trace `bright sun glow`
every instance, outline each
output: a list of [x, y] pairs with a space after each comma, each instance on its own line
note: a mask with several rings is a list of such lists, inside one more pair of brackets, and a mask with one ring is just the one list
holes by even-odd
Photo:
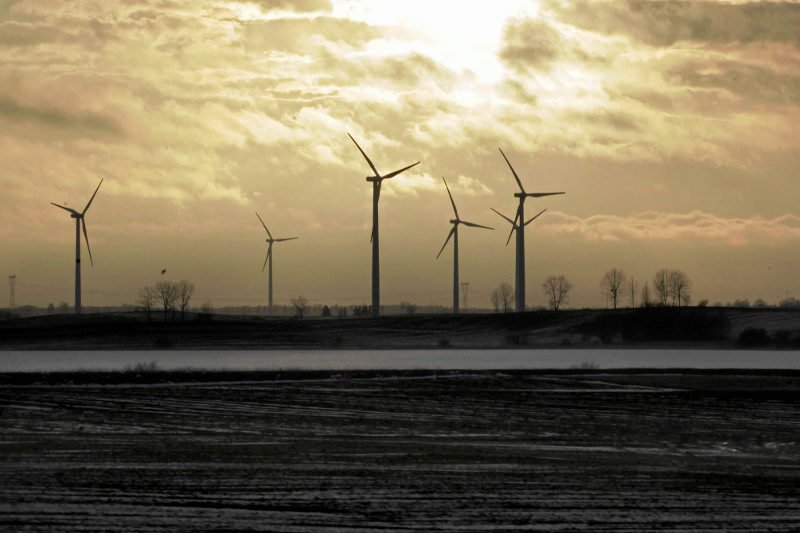
[[394, 27], [415, 40], [417, 49], [426, 53], [455, 71], [469, 71], [480, 80], [486, 82], [496, 81], [502, 77], [503, 69], [497, 54], [501, 41], [503, 29], [510, 17], [525, 14], [529, 15], [538, 13], [538, 2], [527, 0], [496, 0], [492, 2], [457, 2], [422, 0], [407, 0], [402, 2], [379, 0], [361, 3], [351, 0], [335, 0], [334, 14], [379, 25]]

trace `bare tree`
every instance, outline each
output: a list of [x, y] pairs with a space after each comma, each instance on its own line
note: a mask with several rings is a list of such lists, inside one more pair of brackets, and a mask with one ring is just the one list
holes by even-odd
[[572, 285], [563, 274], [561, 275], [552, 275], [546, 278], [545, 282], [541, 285], [543, 290], [548, 299], [549, 306], [553, 311], [557, 311], [561, 305], [566, 303], [568, 300], [568, 292], [572, 289]]
[[185, 312], [188, 307], [195, 288], [193, 284], [185, 280], [182, 280], [176, 284], [177, 302], [181, 312], [181, 319], [185, 319]]
[[416, 312], [417, 308], [417, 305], [409, 302], [404, 301], [400, 303], [400, 306], [407, 314], [412, 315]]
[[514, 291], [510, 284], [503, 282], [497, 289], [499, 298], [499, 302], [502, 307], [504, 313], [507, 313], [511, 307], [511, 303], [514, 298]]
[[664, 307], [668, 304], [670, 295], [669, 270], [665, 269], [660, 269], [655, 275], [653, 279], [653, 283], [657, 298], [657, 302]]
[[637, 285], [633, 277], [631, 277], [628, 282], [628, 288], [630, 292], [630, 307], [635, 309], [636, 305], [636, 293]]
[[138, 295], [138, 303], [146, 314], [148, 320], [150, 319], [152, 310], [155, 304], [156, 300], [156, 296], [155, 291], [153, 287], [148, 286], [139, 290]]
[[494, 289], [491, 293], [490, 298], [491, 296], [491, 301], [494, 308], [495, 312], [499, 312], [500, 306], [500, 296], [499, 289]]
[[306, 298], [302, 296], [298, 296], [297, 298], [292, 299], [292, 304], [295, 308], [296, 314], [301, 320], [304, 318], [304, 315], [308, 306], [308, 302]]
[[617, 307], [619, 297], [626, 280], [626, 277], [624, 273], [621, 269], [613, 268], [605, 273], [600, 283], [600, 285], [604, 293], [613, 304], [615, 310]]
[[164, 319], [166, 320], [170, 311], [174, 313], [175, 306], [177, 298], [177, 291], [175, 283], [163, 280], [156, 283], [154, 290], [155, 290], [156, 298], [164, 312]]
[[677, 270], [670, 270], [668, 273], [668, 291], [672, 301], [672, 305], [688, 305], [690, 300], [691, 282], [688, 276], [683, 271]]
[[651, 305], [650, 296], [649, 285], [647, 280], [641, 290], [640, 301], [640, 307], [648, 307]]

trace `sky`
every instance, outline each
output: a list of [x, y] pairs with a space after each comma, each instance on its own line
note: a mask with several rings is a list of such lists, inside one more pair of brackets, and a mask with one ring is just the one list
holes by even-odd
[[681, 269], [693, 280], [693, 301], [800, 297], [800, 127], [800, 4], [792, 2], [497, 0], [491, 2], [348, 0], [0, 0], [0, 273], [17, 275], [16, 305], [73, 302], [75, 223], [51, 201], [82, 210], [100, 180], [104, 181], [86, 219], [95, 266], [90, 267], [83, 245], [83, 305], [135, 303], [138, 289], [164, 278], [195, 283], [195, 302], [217, 306], [266, 304], [265, 233], [254, 213], [260, 213], [275, 237], [299, 236], [274, 248], [275, 302], [280, 304], [302, 295], [312, 304], [361, 304], [370, 302], [371, 171], [346, 134], [352, 133], [383, 174], [420, 160], [422, 164], [384, 183], [380, 202], [382, 303], [450, 304], [453, 251], [436, 256], [450, 229], [451, 208], [441, 178], [447, 178], [463, 219], [497, 228], [460, 230], [461, 280], [469, 282], [468, 306], [489, 306], [489, 293], [502, 282], [514, 283], [514, 245], [505, 246], [509, 225], [489, 208], [514, 216], [516, 183], [497, 149], [503, 148], [529, 192], [565, 191], [566, 195], [527, 200], [526, 213], [548, 210], [526, 229], [528, 305], [545, 305], [541, 284], [547, 275], [563, 274], [574, 284], [568, 307], [605, 306], [599, 282], [606, 271], [618, 267], [642, 284], [661, 268]]

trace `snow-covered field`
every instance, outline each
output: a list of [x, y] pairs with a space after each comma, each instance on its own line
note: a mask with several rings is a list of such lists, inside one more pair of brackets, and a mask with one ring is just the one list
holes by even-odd
[[566, 369], [587, 363], [603, 369], [634, 368], [683, 368], [800, 369], [800, 352], [787, 350], [762, 350], [618, 349], [448, 349], [426, 350], [275, 350], [186, 350], [118, 351], [110, 350], [78, 351], [0, 351], [0, 372], [37, 371], [59, 371], [85, 369], [119, 370], [140, 363], [156, 362], [161, 369], [189, 368], [251, 370], [256, 369], [348, 370], [458, 369], [465, 370], [500, 369]]
[[[720, 391], [740, 378], [701, 376], [685, 380], [682, 375], [548, 375], [519, 372], [333, 373], [310, 380], [297, 373], [251, 382], [171, 383], [148, 385], [11, 385], [0, 388], [0, 529], [4, 531], [392, 531], [797, 531], [800, 527], [800, 377], [745, 376], [750, 392]], [[717, 392], [680, 390], [684, 385], [704, 380]]]

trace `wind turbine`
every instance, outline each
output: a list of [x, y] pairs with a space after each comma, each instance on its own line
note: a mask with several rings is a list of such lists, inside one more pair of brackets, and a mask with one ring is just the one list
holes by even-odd
[[76, 220], [76, 249], [75, 253], [76, 257], [75, 276], [75, 302], [74, 306], [75, 314], [81, 314], [81, 278], [80, 239], [81, 227], [85, 238], [91, 264], [93, 267], [93, 261], [84, 217], [95, 197], [103, 181], [102, 179], [82, 212], [79, 212], [71, 208], [51, 202], [51, 204], [64, 210], [70, 213], [70, 217]]
[[415, 163], [385, 175], [380, 174], [373, 163], [351, 135], [348, 132], [348, 135], [366, 160], [375, 175], [366, 177], [366, 181], [372, 182], [373, 188], [373, 221], [371, 237], [372, 249], [372, 316], [379, 316], [380, 312], [380, 271], [379, 264], [380, 260], [379, 255], [379, 221], [378, 208], [382, 181], [394, 177], [403, 172], [419, 164], [419, 161]]
[[453, 225], [442, 247], [436, 257], [438, 259], [452, 236], [454, 240], [453, 265], [453, 310], [454, 314], [459, 314], [459, 288], [460, 290], [459, 277], [458, 246], [458, 228], [460, 224], [470, 227], [474, 227], [493, 230], [493, 228], [462, 220], [460, 218], [457, 211], [456, 205], [445, 179], [442, 178], [445, 184], [448, 195], [454, 211], [455, 217], [449, 221]]
[[539, 193], [532, 193], [526, 192], [516, 172], [503, 151], [499, 149], [510, 169], [521, 191], [514, 193], [514, 197], [518, 198], [519, 203], [510, 234], [516, 230], [516, 248], [515, 289], [516, 311], [521, 312], [525, 310], [526, 306], [525, 302], [526, 290], [525, 252], [524, 229], [527, 223], [519, 225], [515, 223], [518, 219], [524, 222], [524, 204], [527, 197], [543, 197], [547, 196], [565, 194], [564, 192]]
[[266, 231], [269, 238], [265, 240], [268, 244], [268, 249], [264, 264], [262, 267], [262, 273], [269, 262], [268, 281], [268, 314], [272, 316], [273, 308], [273, 278], [272, 274], [273, 270], [272, 255], [272, 248], [274, 243], [298, 239], [298, 237], [281, 238], [277, 239], [273, 238], [268, 228], [256, 211], [256, 215]]

